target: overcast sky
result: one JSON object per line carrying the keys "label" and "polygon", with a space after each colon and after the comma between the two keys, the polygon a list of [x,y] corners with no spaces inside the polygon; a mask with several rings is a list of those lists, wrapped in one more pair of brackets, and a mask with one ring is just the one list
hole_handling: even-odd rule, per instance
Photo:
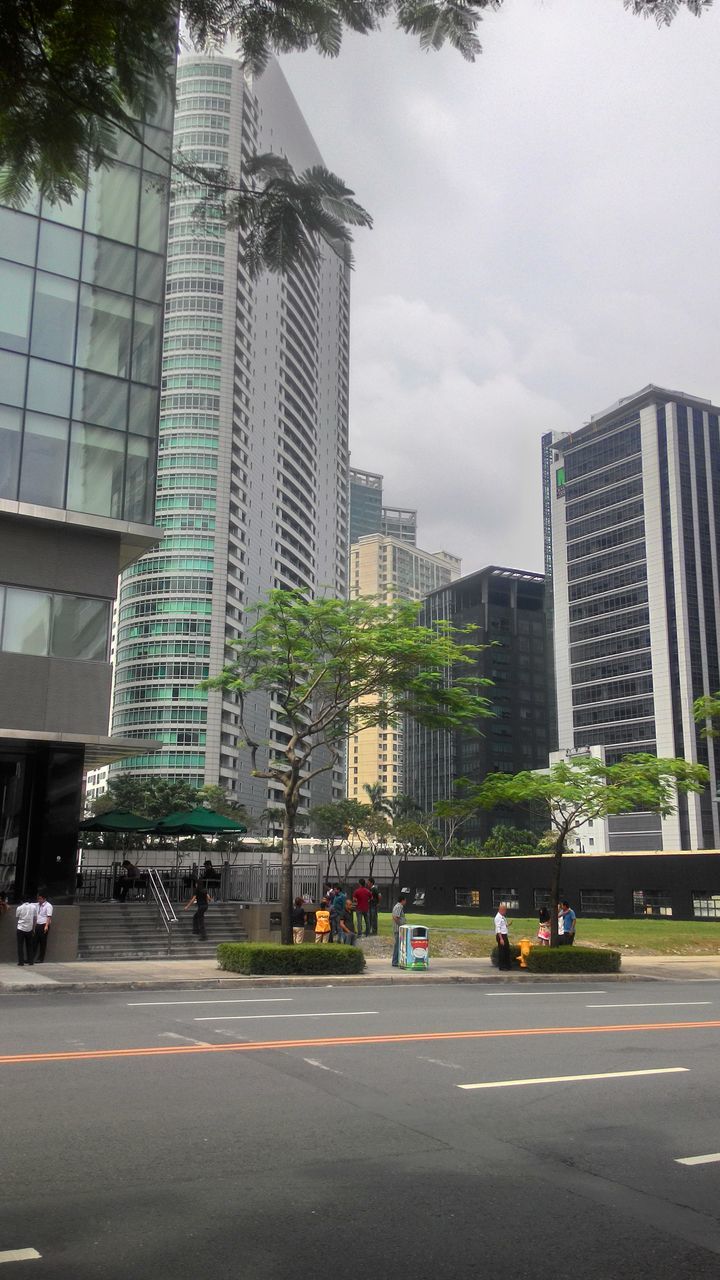
{"label": "overcast sky", "polygon": [[666,30],[625,13],[621,0],[509,0],[481,23],[482,55],[471,65],[451,50],[423,55],[411,38],[390,30],[368,38],[347,38],[340,58],[330,62],[311,54],[286,57],[281,63],[329,168],[342,176],[375,218],[375,230],[357,234],[352,295],[351,444],[353,465],[384,473],[386,502],[419,508],[421,547],[459,553],[466,573],[489,563],[542,569],[539,441],[544,430],[575,428],[609,404],[653,381],[720,401],[718,203],[720,4],[699,20],[683,14]]}

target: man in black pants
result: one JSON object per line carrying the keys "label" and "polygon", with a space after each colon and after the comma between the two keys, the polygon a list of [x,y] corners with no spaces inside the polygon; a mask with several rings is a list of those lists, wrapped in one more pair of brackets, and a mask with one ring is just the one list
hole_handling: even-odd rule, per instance
{"label": "man in black pants", "polygon": [[501,902],[494,920],[496,940],[498,948],[498,970],[510,971],[512,965],[508,929],[508,923],[506,919],[507,904]]}
{"label": "man in black pants", "polygon": [[193,917],[192,924],[192,928],[193,934],[197,935],[201,940],[207,940],[205,928],[204,917],[210,903],[210,898],[206,888],[204,881],[198,881],[196,888],[195,893],[184,909],[188,910],[192,905],[196,905],[196,911]]}

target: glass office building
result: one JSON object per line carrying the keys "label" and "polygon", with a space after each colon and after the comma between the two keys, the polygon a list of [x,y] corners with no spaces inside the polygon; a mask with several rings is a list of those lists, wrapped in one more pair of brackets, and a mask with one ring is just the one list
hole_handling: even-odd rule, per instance
{"label": "glass office building", "polygon": [[702,796],[679,797],[678,812],[663,819],[653,814],[619,815],[608,820],[610,850],[719,848],[716,745],[702,736],[693,719],[693,700],[720,688],[720,545],[716,514],[720,509],[720,410],[708,401],[651,385],[595,416],[576,433],[544,439],[546,557],[552,572],[559,749],[600,746],[609,764],[634,751],[681,758],[708,765],[712,781]]}
{"label": "glass office building", "polygon": [[119,571],[159,539],[153,521],[172,105],[166,101],[156,122],[144,125],[143,142],[121,138],[117,163],[91,176],[89,187],[68,205],[33,199],[21,212],[0,206],[0,806],[0,884],[20,898],[44,882],[57,902],[72,898],[83,769],[121,754],[125,744],[108,740],[111,615]]}
{"label": "glass office building", "polygon": [[[526,770],[547,767],[549,746],[547,709],[549,698],[544,611],[545,576],[516,569],[490,566],[432,593],[424,602],[418,619],[423,626],[443,621],[459,628],[472,628],[472,642],[483,646],[475,667],[463,668],[463,674],[474,674],[492,681],[485,694],[492,704],[493,717],[481,721],[478,734],[461,730],[451,733],[429,730],[409,720],[406,731],[404,791],[416,800],[423,813],[431,813],[436,802],[452,798],[459,778],[478,783],[489,773]],[[484,840],[501,816],[518,824],[516,816],[481,812],[462,828],[461,839]]]}

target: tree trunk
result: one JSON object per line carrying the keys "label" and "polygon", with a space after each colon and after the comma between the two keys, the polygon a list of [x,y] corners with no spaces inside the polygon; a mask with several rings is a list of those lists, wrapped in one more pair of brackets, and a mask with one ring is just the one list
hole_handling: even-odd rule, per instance
{"label": "tree trunk", "polygon": [[280,891],[281,923],[281,941],[284,946],[292,943],[293,873],[294,846],[297,805],[298,801],[295,793],[297,782],[290,781],[285,796],[285,809],[283,827]]}
{"label": "tree trunk", "polygon": [[551,933],[550,944],[553,948],[558,945],[558,913],[561,871],[565,840],[565,834],[560,834],[555,842],[554,859],[551,881],[550,894],[551,901],[550,906],[550,925]]}

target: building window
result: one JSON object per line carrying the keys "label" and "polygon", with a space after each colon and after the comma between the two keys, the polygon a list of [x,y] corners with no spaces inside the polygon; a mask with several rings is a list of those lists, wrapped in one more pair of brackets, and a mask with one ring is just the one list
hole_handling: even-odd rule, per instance
{"label": "building window", "polygon": [[633,890],[633,907],[635,916],[670,917],[673,913],[671,895],[665,890],[652,889],[654,890]]}
{"label": "building window", "polygon": [[716,895],[712,894],[708,891],[699,891],[695,890],[692,895],[693,903],[693,914],[695,918],[706,919],[720,919],[720,895]]}
{"label": "building window", "polygon": [[549,908],[551,905],[551,896],[549,891],[544,889],[536,889],[533,891],[534,907],[536,911],[538,911],[543,908]]}
{"label": "building window", "polygon": [[501,903],[506,903],[508,910],[519,911],[519,891],[515,888],[492,888],[492,903],[494,908],[497,909]]}
{"label": "building window", "polygon": [[455,888],[455,906],[460,907],[479,908],[480,904],[480,894],[479,890],[466,888]]}
{"label": "building window", "polygon": [[600,890],[596,891],[580,891],[580,908],[582,913],[586,915],[605,916],[613,916],[615,912],[615,895],[613,891],[607,890]]}
{"label": "building window", "polygon": [[54,594],[11,587],[0,587],[0,648],[4,651],[33,655],[108,662],[111,608],[110,601],[58,593]]}
{"label": "building window", "polygon": [[413,907],[424,907],[426,900],[426,889],[416,889],[414,895],[412,903]]}

